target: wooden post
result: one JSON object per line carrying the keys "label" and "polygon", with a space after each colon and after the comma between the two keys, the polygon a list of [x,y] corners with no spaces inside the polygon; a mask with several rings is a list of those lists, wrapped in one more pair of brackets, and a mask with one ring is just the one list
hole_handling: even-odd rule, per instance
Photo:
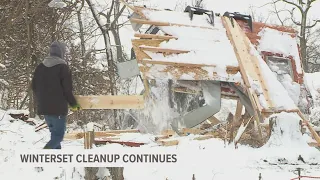
{"label": "wooden post", "polygon": [[246,91],[252,104],[254,111],[254,117],[256,121],[255,121],[257,125],[260,139],[260,141],[263,141],[262,132],[260,125],[260,122],[261,112],[259,111],[260,103],[257,98],[254,97],[255,93],[252,88],[249,79],[248,75],[249,76],[255,80],[259,80],[260,76],[258,76],[256,71],[254,70],[251,59],[252,57],[248,48],[245,43],[244,36],[241,29],[237,23],[234,24],[235,26],[232,25],[231,20],[230,20],[226,17],[222,17],[222,20],[223,24],[227,31],[227,35],[230,40],[232,45],[233,45],[239,65],[240,69],[240,73],[244,82]]}
{"label": "wooden post", "polygon": [[320,138],[316,131],[314,130],[308,121],[304,116],[300,110],[299,109],[298,114],[303,121],[306,125],[313,137],[316,141],[318,144],[319,146],[320,144]]}
{"label": "wooden post", "polygon": [[232,142],[234,138],[233,135],[234,137],[234,130],[235,126],[241,118],[242,111],[243,107],[240,101],[241,100],[237,100],[237,104],[235,113],[233,117],[233,120],[231,124],[230,131],[230,135],[229,144],[232,143]]}
{"label": "wooden post", "polygon": [[[84,134],[84,148],[87,149],[92,149],[92,147],[94,143],[94,131],[92,130],[90,131],[86,131]],[[97,179],[96,174],[98,172],[99,168],[97,167],[85,167],[85,180],[90,180]]]}
{"label": "wooden post", "polygon": [[92,149],[92,146],[94,142],[94,131],[88,131],[84,133],[84,148],[87,149]]}

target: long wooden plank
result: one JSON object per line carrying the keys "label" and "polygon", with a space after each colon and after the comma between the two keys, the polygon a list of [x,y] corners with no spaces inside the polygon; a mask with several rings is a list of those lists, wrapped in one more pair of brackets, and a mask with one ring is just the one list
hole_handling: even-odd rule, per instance
{"label": "long wooden plank", "polygon": [[191,51],[183,50],[171,49],[167,48],[151,47],[144,46],[140,46],[139,48],[145,51],[148,51],[158,53],[167,53],[174,54],[187,53]]}
{"label": "long wooden plank", "polygon": [[[234,48],[235,53],[237,58],[240,69],[240,72],[245,85],[246,90],[254,110],[254,115],[257,125],[259,133],[260,138],[262,141],[262,131],[260,125],[260,112],[258,108],[260,102],[255,100],[253,96],[254,92],[252,88],[249,80],[248,75],[253,79],[257,79],[257,75],[254,73],[256,72],[253,67],[250,63],[251,62],[249,53],[246,49],[246,46],[243,41],[242,35],[237,28],[234,28],[229,18],[225,17],[221,17],[222,19],[223,24],[227,31],[227,35],[229,38]],[[236,24],[238,23],[233,23]]]}
{"label": "long wooden plank", "polygon": [[[177,66],[195,67],[216,67],[216,65],[212,64],[205,64],[189,63],[177,62],[173,62],[162,60],[146,59],[142,59],[144,60],[138,60],[138,62],[145,65],[146,64],[156,64],[160,65]],[[235,66],[226,66],[226,72],[229,74],[235,74],[240,71],[239,67]]]}
{"label": "long wooden plank", "polygon": [[177,37],[171,36],[162,35],[152,34],[134,34],[134,37],[137,37],[143,39],[156,39],[167,40],[174,39],[178,39]]}
{"label": "long wooden plank", "polygon": [[161,44],[160,43],[164,42],[166,40],[159,39],[161,40],[147,39],[133,39],[132,42],[133,49],[135,53],[137,60],[142,60],[146,58],[149,59],[151,59],[151,57],[144,52],[144,51],[139,48],[141,45],[157,47]]}
{"label": "long wooden plank", "polygon": [[[269,95],[268,89],[270,88],[267,86],[263,76],[262,76],[260,64],[258,58],[251,53],[251,45],[250,47],[251,42],[247,35],[245,33],[241,28],[238,23],[235,23],[235,28],[237,28],[241,35],[245,43],[247,50],[247,51],[250,56],[251,64],[254,68],[255,71],[257,75],[256,77],[259,79],[255,79],[259,81],[262,87],[263,94],[268,105],[269,106],[268,109],[273,109],[274,107],[274,105]],[[247,62],[250,64],[250,61]]]}
{"label": "long wooden plank", "polygon": [[185,24],[173,23],[166,22],[154,21],[142,19],[132,18],[128,19],[133,23],[142,24],[152,25],[159,26],[175,26],[192,27],[204,29],[208,29],[215,30],[215,28],[208,27],[202,26],[189,25]]}
{"label": "long wooden plank", "polygon": [[140,8],[133,6],[129,5],[128,3],[123,0],[120,0],[120,2],[121,2],[130,9],[136,13],[143,18],[147,19],[146,18],[145,15],[141,12],[141,8]]}
{"label": "long wooden plank", "polygon": [[208,67],[204,68],[200,67],[176,66],[165,65],[155,64],[147,64],[139,63],[139,60],[138,62],[139,68],[141,72],[146,79],[152,79],[163,78],[177,80],[210,80],[225,81],[239,83],[239,79],[235,77],[237,77],[236,72],[233,74],[229,72],[226,73],[226,75],[221,75],[216,72],[215,71],[215,67]]}
{"label": "long wooden plank", "polygon": [[107,95],[93,96],[82,96],[79,95],[75,96],[82,109],[140,109],[144,108],[144,99],[142,95],[123,95],[111,96]]}
{"label": "long wooden plank", "polygon": [[144,64],[156,64],[161,65],[178,66],[195,67],[216,67],[216,65],[201,64],[185,63],[177,62],[173,62],[161,60],[145,59],[143,60],[138,60],[139,63]]}
{"label": "long wooden plank", "polygon": [[[137,129],[130,129],[126,130],[116,130],[100,131],[96,131],[94,132],[94,136],[98,138],[101,137],[113,137],[118,136],[123,133],[139,133],[139,130]],[[64,137],[64,139],[71,139],[75,140],[76,139],[80,139],[84,137],[84,133],[82,132],[72,132],[70,133],[66,133]]]}
{"label": "long wooden plank", "polygon": [[237,104],[235,113],[234,118],[234,122],[236,122],[240,120],[241,118],[243,107],[243,106],[240,101],[241,100],[237,100]]}
{"label": "long wooden plank", "polygon": [[309,122],[304,116],[300,110],[299,110],[297,114],[301,117],[304,123],[305,123],[313,137],[316,141],[319,145],[320,143],[320,137],[317,133],[312,127]]}

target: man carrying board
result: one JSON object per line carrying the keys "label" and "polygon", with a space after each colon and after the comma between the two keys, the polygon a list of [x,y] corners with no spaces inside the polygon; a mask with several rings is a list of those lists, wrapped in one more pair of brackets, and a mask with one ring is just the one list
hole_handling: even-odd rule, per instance
{"label": "man carrying board", "polygon": [[34,93],[37,106],[37,115],[44,115],[46,123],[48,126],[51,133],[51,138],[49,142],[45,145],[44,149],[61,149],[61,143],[63,139],[65,133],[66,127],[66,119],[68,112],[68,104],[73,112],[74,111],[81,109],[75,98],[73,94],[72,78],[70,70],[64,58],[66,51],[66,44],[61,42],[56,41],[51,44],[50,49],[50,55],[43,60],[36,68],[32,80],[32,89]]}

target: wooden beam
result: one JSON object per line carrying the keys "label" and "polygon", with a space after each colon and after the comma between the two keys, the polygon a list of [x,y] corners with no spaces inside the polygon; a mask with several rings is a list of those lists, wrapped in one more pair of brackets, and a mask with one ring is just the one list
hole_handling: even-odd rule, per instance
{"label": "wooden beam", "polygon": [[172,36],[163,35],[151,34],[134,34],[134,37],[137,37],[143,39],[156,39],[165,40],[176,39],[176,40],[179,38]]}
{"label": "wooden beam", "polygon": [[157,143],[163,146],[174,146],[179,144],[179,141],[177,140],[168,140],[164,139],[166,140],[161,140],[157,141]]}
{"label": "wooden beam", "polygon": [[253,117],[254,116],[252,116],[247,123],[246,125],[245,123],[245,119],[243,119],[243,121],[240,127],[239,128],[235,138],[234,141],[235,146],[237,147],[237,145],[239,141],[246,129],[248,125],[251,121]]}
{"label": "wooden beam", "polygon": [[183,128],[181,131],[181,132],[183,135],[196,134],[200,134],[201,132],[201,130],[196,128]]}
{"label": "wooden beam", "polygon": [[212,135],[204,135],[200,136],[193,138],[193,140],[205,140],[214,138],[214,136]]}
{"label": "wooden beam", "polygon": [[295,113],[299,112],[299,109],[295,109],[285,110],[273,110],[275,111],[268,109],[262,109],[262,111],[260,112],[265,113],[275,113],[288,112],[288,113],[295,112]]}
{"label": "wooden beam", "polygon": [[171,49],[167,48],[151,47],[143,46],[138,47],[142,50],[147,51],[153,52],[155,53],[159,53],[174,54],[188,53],[191,51],[183,50]]}
{"label": "wooden beam", "polygon": [[[212,64],[203,64],[191,63],[177,62],[173,62],[162,60],[146,59],[142,59],[144,60],[138,60],[138,62],[145,65],[148,64],[166,65],[171,66],[178,66],[195,67],[216,67],[216,65]],[[226,72],[229,74],[235,74],[240,71],[239,67],[233,66],[227,66],[226,68]]]}
{"label": "wooden beam", "polygon": [[240,101],[239,99],[237,102],[237,104],[236,109],[234,117],[234,122],[236,122],[240,120],[241,118],[243,107],[243,106]]}
{"label": "wooden beam", "polygon": [[94,143],[94,132],[92,131],[88,131],[84,133],[84,148],[87,149],[92,149],[92,147]]}
{"label": "wooden beam", "polygon": [[122,3],[130,9],[136,13],[143,18],[147,19],[146,18],[146,17],[142,12],[141,10],[143,9],[141,8],[129,5],[128,3],[123,0],[120,0],[121,4]]}
{"label": "wooden beam", "polygon": [[142,75],[146,77],[148,79],[152,79],[163,78],[177,80],[214,80],[218,81],[239,82],[237,78],[235,78],[235,74],[233,74],[225,73],[228,75],[221,75],[221,76],[216,72],[215,71],[215,67],[208,67],[204,68],[200,67],[176,66],[168,65],[152,64],[144,62],[146,64],[140,63],[138,62],[139,70],[141,71]]}
{"label": "wooden beam", "polygon": [[316,141],[319,145],[320,143],[320,138],[316,131],[313,129],[309,122],[304,116],[300,110],[299,109],[298,114],[302,119],[304,123],[305,123],[313,137]]}
{"label": "wooden beam", "polygon": [[75,96],[82,109],[143,109],[144,107],[144,99],[142,95],[121,95],[113,96],[109,95],[91,96],[84,96],[79,95]]}
{"label": "wooden beam", "polygon": [[152,58],[143,51],[139,48],[142,45],[148,46],[159,47],[160,43],[164,42],[166,40],[145,39],[133,39],[132,42],[133,49],[135,53],[137,60],[142,60],[148,58],[146,59],[150,59]]}
{"label": "wooden beam", "polygon": [[216,65],[199,64],[188,63],[174,62],[167,61],[163,60],[143,59],[145,60],[138,60],[138,62],[145,65],[148,64],[166,65],[173,66],[178,66],[195,67],[216,67]]}
{"label": "wooden beam", "polygon": [[[235,28],[237,28],[243,39],[249,55],[250,55],[250,59],[248,59],[252,61],[248,61],[246,66],[248,66],[251,62],[251,66],[253,66],[257,79],[260,83],[262,87],[261,88],[266,101],[269,107],[268,109],[274,109],[274,105],[269,95],[268,89],[270,89],[267,86],[263,76],[262,73],[260,65],[259,60],[252,52],[251,54],[251,47],[253,47],[254,46],[250,46],[251,42],[247,35],[245,33],[236,21],[235,23]],[[269,87],[271,88],[273,87]]]}
{"label": "wooden beam", "polygon": [[170,137],[176,134],[174,130],[169,129],[167,130],[163,130],[161,133],[161,135],[165,136],[169,136]]}
{"label": "wooden beam", "polygon": [[[96,131],[94,132],[94,136],[98,138],[99,137],[114,137],[119,135],[123,133],[139,133],[139,130],[137,129],[130,129],[126,130],[117,130],[101,131]],[[82,132],[73,132],[69,133],[66,133],[64,137],[64,139],[74,140],[76,139],[80,139],[84,137],[84,133]]]}
{"label": "wooden beam", "polygon": [[319,147],[320,149],[320,144],[319,144],[316,142],[310,142],[307,144],[311,147]]}
{"label": "wooden beam", "polygon": [[260,135],[260,140],[262,140],[262,131],[260,125],[260,112],[258,108],[260,104],[260,102],[255,100],[253,96],[254,92],[251,86],[248,76],[247,71],[252,79],[257,79],[255,72],[256,72],[252,66],[250,58],[251,57],[250,53],[251,52],[246,49],[246,46],[242,37],[240,36],[244,36],[239,32],[240,28],[238,24],[234,22],[236,28],[234,28],[233,23],[232,25],[231,20],[226,17],[220,17],[222,18],[222,22],[227,31],[227,35],[229,38],[234,49],[238,62],[240,68],[240,72],[245,85],[246,90],[254,110],[254,116],[258,127],[259,137]]}
{"label": "wooden beam", "polygon": [[141,24],[145,24],[159,26],[175,26],[192,27],[196,28],[207,29],[216,30],[215,28],[211,27],[199,26],[183,24],[175,23],[164,22],[156,21],[145,20],[145,19],[130,18],[129,20],[134,23]]}
{"label": "wooden beam", "polygon": [[101,144],[105,144],[109,143],[114,144],[114,143],[123,145],[131,147],[139,147],[145,144],[146,143],[136,142],[124,141],[108,140],[98,140],[97,142],[96,140],[96,145]]}

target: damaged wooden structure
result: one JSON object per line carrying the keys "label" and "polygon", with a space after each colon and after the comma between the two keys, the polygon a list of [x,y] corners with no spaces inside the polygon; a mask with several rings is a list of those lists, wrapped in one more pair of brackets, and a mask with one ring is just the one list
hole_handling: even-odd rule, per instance
{"label": "damaged wooden structure", "polygon": [[[257,41],[260,32],[267,28],[283,33],[287,33],[294,38],[296,32],[291,29],[252,22],[251,16],[227,12],[223,15],[215,14],[211,11],[189,7],[183,12],[155,9],[130,5],[122,1],[133,13],[129,18],[133,29],[137,32],[132,40],[134,56],[131,66],[136,66],[145,84],[145,96],[149,91],[150,82],[159,79],[168,79],[173,84],[171,90],[175,92],[186,93],[203,93],[206,102],[204,106],[187,113],[179,118],[186,128],[194,128],[205,124],[211,118],[220,111],[222,98],[237,99],[237,111],[228,126],[230,133],[229,140],[243,135],[232,131],[241,127],[246,127],[250,123],[257,130],[260,141],[264,143],[268,137],[269,124],[264,120],[272,115],[283,112],[298,114],[312,134],[316,142],[320,145],[320,139],[309,124],[307,119],[303,115],[297,104],[292,99],[273,73],[277,73],[269,68],[270,62],[276,60],[271,57],[278,56],[287,59],[285,55],[257,49],[261,41]],[[293,81],[303,85],[303,72],[299,58],[290,56],[289,58],[292,69]],[[243,106],[249,118],[243,119],[242,114]],[[177,134],[179,127],[175,124],[170,124]],[[210,127],[210,122],[205,125]]]}

